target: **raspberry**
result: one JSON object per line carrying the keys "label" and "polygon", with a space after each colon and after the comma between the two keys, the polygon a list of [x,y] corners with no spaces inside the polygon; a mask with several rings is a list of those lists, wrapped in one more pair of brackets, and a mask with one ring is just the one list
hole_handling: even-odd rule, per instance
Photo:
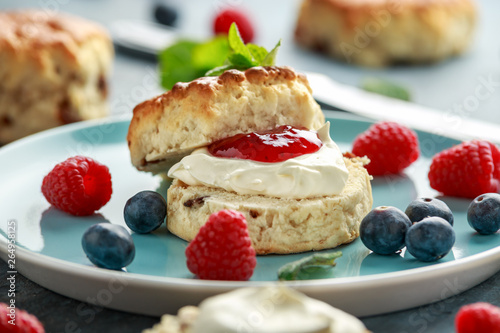
{"label": "raspberry", "polygon": [[254,30],[252,25],[245,14],[240,11],[233,9],[225,9],[217,14],[214,21],[213,29],[215,34],[228,34],[230,26],[234,22],[237,26],[242,39],[246,43],[252,42],[254,35]]}
{"label": "raspberry", "polygon": [[414,131],[404,126],[394,122],[380,122],[373,125],[366,131],[357,136],[353,143],[352,153],[358,156],[366,156],[370,159],[370,163],[366,167],[367,171],[372,175],[397,174],[413,163],[420,155],[418,137]]}
{"label": "raspberry", "polygon": [[90,158],[81,156],[68,158],[68,159],[56,165],[52,171],[44,177],[41,189],[43,194],[49,203],[61,210],[74,215],[81,216],[90,215],[103,206],[109,201],[112,193],[112,189],[111,176],[107,167]]}
{"label": "raspberry", "polygon": [[474,198],[484,193],[491,192],[498,192],[500,189],[500,151],[498,147],[488,141],[472,140],[474,141],[465,142],[440,152],[433,157],[428,175],[431,187],[445,195],[469,198]]}
{"label": "raspberry", "polygon": [[[44,333],[45,331],[42,325],[38,319],[34,316],[23,310],[16,308],[14,310],[8,307],[8,305],[4,303],[0,303],[0,332],[5,333]],[[15,317],[10,315],[14,315],[15,313]]]}
{"label": "raspberry", "polygon": [[246,219],[242,213],[232,210],[222,210],[211,215],[206,223],[200,229],[198,233],[186,249],[187,266],[190,271],[201,279],[218,280],[247,280],[252,276],[256,263],[256,253],[252,246],[247,227]]}
{"label": "raspberry", "polygon": [[458,312],[455,318],[455,327],[457,333],[500,333],[500,308],[485,302],[476,302],[478,303],[469,304],[461,307]]}

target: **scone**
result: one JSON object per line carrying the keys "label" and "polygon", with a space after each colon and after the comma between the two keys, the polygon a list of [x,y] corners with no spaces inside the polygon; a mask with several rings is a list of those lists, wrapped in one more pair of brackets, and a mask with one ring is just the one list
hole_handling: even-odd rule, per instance
{"label": "scone", "polygon": [[143,333],[230,333],[234,332],[285,333],[293,332],[310,333],[369,333],[363,323],[355,317],[326,303],[309,297],[295,290],[281,286],[269,286],[266,287],[242,288],[206,299],[198,306],[186,306],[180,309],[177,316],[169,315],[164,315],[159,323],[152,328],[144,330]]}
{"label": "scone", "polygon": [[434,62],[463,53],[471,42],[476,23],[476,7],[473,0],[407,0],[403,1],[385,0],[304,0],[301,5],[295,29],[295,40],[300,45],[326,54],[340,60],[359,65],[378,67],[401,63],[425,63]]}
{"label": "scone", "polygon": [[[330,137],[330,130],[318,105],[313,99],[306,78],[287,67],[254,67],[243,72],[235,70],[227,71],[219,77],[199,79],[186,84],[178,84],[170,91],[159,97],[136,106],[129,129],[128,138],[132,162],[138,169],[158,173],[167,173],[174,180],[167,193],[167,227],[174,234],[190,242],[211,214],[223,209],[235,209],[245,214],[252,244],[257,254],[280,253],[292,253],[330,248],[352,241],[359,235],[359,222],[370,211],[372,204],[370,177],[363,165],[368,160],[356,158],[344,158],[338,147]],[[288,155],[283,159],[258,161],[252,158],[248,159],[237,153],[238,157],[228,157],[240,148],[245,146],[251,155],[267,156],[269,149],[281,156]],[[310,153],[286,155],[296,148],[301,149],[310,144],[318,144]],[[297,148],[291,142],[272,141],[281,134],[295,136]],[[246,142],[248,133],[263,142]],[[217,156],[212,147],[220,148],[225,157]],[[292,132],[281,133],[286,128]],[[239,145],[229,147],[226,143]]]}
{"label": "scone", "polygon": [[311,89],[304,75],[299,74],[289,67],[254,67],[245,71],[229,70],[217,77],[203,77],[188,83],[177,83],[173,88],[162,95],[144,102],[135,107],[127,138],[132,164],[140,170],[156,173],[166,173],[171,166],[196,148],[204,146],[212,142],[235,134],[269,129],[279,125],[302,126],[309,129],[317,129],[323,125],[325,118],[320,108],[311,95]]}
{"label": "scone", "polygon": [[350,175],[342,192],[339,195],[299,199],[279,198],[260,195],[242,195],[216,188],[201,185],[189,186],[176,179],[168,190],[167,226],[172,233],[190,242],[212,213],[225,209],[237,210],[245,215],[252,244],[257,254],[262,255],[272,253],[285,254],[333,248],[352,241],[359,236],[359,225],[362,219],[372,208],[371,178],[362,165],[368,161],[357,158],[344,158]]}
{"label": "scone", "polygon": [[71,15],[39,10],[23,10],[25,11],[0,12],[0,72],[0,144],[4,144],[33,133],[60,125],[82,120],[104,117],[108,112],[107,93],[107,83],[113,57],[113,46],[107,32],[97,24]]}

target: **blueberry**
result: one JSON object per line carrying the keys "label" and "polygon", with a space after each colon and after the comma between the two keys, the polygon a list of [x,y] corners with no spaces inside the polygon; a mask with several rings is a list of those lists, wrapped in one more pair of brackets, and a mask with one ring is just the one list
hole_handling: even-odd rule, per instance
{"label": "blueberry", "polygon": [[408,230],[406,236],[406,247],[410,254],[420,261],[429,262],[440,259],[450,252],[455,242],[455,233],[453,228],[448,221],[440,217],[434,216],[425,218],[417,223],[414,223]]}
{"label": "blueberry", "polygon": [[475,198],[469,205],[467,213],[467,218],[469,225],[479,233],[484,235],[495,234],[500,228],[500,194],[494,193],[485,193]]}
{"label": "blueberry", "polygon": [[395,253],[403,248],[405,244],[405,236],[408,229],[411,225],[411,222],[405,213],[397,208],[389,206],[382,206],[374,209],[365,216],[361,222],[360,227],[360,237],[365,246],[374,252],[380,254],[391,254]]}
{"label": "blueberry", "polygon": [[128,232],[124,227],[118,225],[107,223],[98,223],[87,229],[82,238],[82,246],[85,253],[92,263],[99,267],[117,270],[121,269],[131,263],[135,256],[135,246],[132,238]]}
{"label": "blueberry", "polygon": [[154,191],[141,191],[133,196],[126,202],[124,210],[124,218],[128,227],[135,232],[140,233],[148,233],[157,229],[164,222],[167,211],[167,205],[165,200],[162,195]]}
{"label": "blueberry", "polygon": [[163,4],[157,4],[154,9],[154,16],[157,21],[158,22],[165,25],[170,26],[174,26],[175,22],[176,21],[178,17],[178,13],[176,9],[171,6]]}
{"label": "blueberry", "polygon": [[427,217],[434,216],[442,217],[446,220],[453,226],[454,222],[454,218],[451,209],[447,206],[445,202],[435,198],[418,198],[410,203],[406,209],[405,212],[408,216],[412,222],[418,222]]}

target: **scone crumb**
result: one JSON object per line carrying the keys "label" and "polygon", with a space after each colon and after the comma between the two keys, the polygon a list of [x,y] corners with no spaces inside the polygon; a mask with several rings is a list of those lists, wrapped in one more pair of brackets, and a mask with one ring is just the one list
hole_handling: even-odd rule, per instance
{"label": "scone crumb", "polygon": [[349,151],[347,151],[343,153],[343,157],[353,159],[351,158],[355,158],[358,156]]}
{"label": "scone crumb", "polygon": [[360,163],[364,166],[369,164],[370,163],[370,159],[366,156],[358,156],[350,152],[345,152],[344,154],[343,152],[344,161],[348,160],[354,163]]}

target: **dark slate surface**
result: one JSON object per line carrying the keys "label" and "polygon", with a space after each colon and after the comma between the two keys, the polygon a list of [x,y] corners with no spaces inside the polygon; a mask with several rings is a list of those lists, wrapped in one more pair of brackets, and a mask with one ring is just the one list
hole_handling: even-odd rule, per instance
{"label": "dark slate surface", "polygon": [[[21,275],[16,274],[16,305],[37,316],[44,325],[47,333],[70,333],[103,332],[114,333],[139,332],[154,325],[160,318],[138,315],[106,309],[96,308],[88,304],[65,297],[50,291],[32,282]],[[489,302],[500,307],[500,272],[476,287],[458,295],[430,305],[380,316],[361,318],[367,328],[376,333],[453,333],[455,314],[462,305],[482,301]],[[9,284],[7,280],[7,264],[0,260],[0,301],[5,302],[9,300],[8,294]]]}

